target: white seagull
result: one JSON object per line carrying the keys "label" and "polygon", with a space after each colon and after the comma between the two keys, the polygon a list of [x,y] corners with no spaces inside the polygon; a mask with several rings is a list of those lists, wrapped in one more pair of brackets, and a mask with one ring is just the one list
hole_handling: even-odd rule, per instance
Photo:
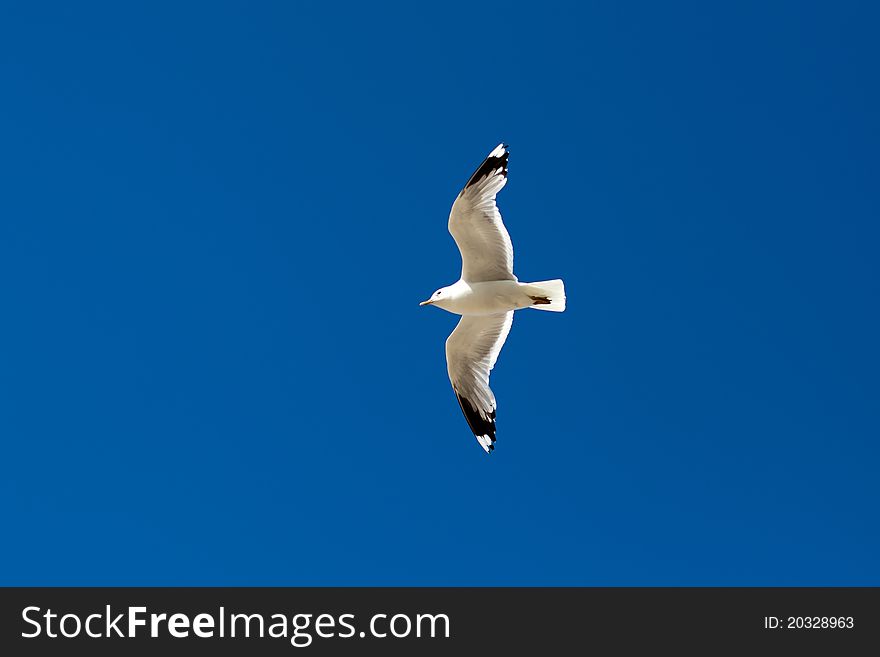
{"label": "white seagull", "polygon": [[489,386],[489,375],[511,328],[514,310],[529,308],[559,312],[565,311],[565,292],[561,279],[522,284],[513,273],[513,247],[495,201],[496,195],[506,184],[509,154],[506,144],[499,144],[489,155],[471,177],[453,204],[447,225],[461,253],[462,263],[461,277],[456,283],[438,290],[419,305],[434,305],[462,317],[446,342],[447,371],[453,388],[465,417],[478,442],[488,454],[494,449],[495,435],[496,400]]}

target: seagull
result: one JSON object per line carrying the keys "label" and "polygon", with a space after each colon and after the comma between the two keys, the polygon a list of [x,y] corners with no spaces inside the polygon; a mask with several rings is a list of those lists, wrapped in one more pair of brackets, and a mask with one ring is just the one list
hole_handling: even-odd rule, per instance
{"label": "seagull", "polygon": [[461,253],[462,267],[460,279],[453,284],[439,289],[419,306],[433,305],[462,317],[446,342],[447,372],[461,409],[480,446],[490,454],[496,441],[496,399],[489,386],[489,376],[510,330],[515,309],[529,308],[557,312],[565,311],[565,292],[561,279],[522,284],[513,273],[513,246],[496,203],[496,195],[507,183],[509,152],[506,144],[497,146],[477,169],[453,203],[447,226]]}

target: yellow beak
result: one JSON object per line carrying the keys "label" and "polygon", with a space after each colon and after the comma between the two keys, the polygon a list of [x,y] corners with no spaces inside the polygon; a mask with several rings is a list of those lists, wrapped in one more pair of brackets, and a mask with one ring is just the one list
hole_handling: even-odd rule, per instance
{"label": "yellow beak", "polygon": [[433,303],[431,299],[427,300],[422,302],[420,302],[419,306],[423,306],[432,304]]}

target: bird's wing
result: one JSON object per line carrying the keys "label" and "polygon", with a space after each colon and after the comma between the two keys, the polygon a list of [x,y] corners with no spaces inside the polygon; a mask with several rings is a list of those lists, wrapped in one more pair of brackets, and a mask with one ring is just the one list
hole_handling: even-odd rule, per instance
{"label": "bird's wing", "polygon": [[513,273],[513,249],[510,237],[503,223],[502,218],[495,201],[496,195],[506,184],[509,153],[505,144],[500,144],[489,155],[472,176],[453,204],[449,217],[448,228],[459,248],[462,259],[462,279],[468,282],[479,282],[501,280],[517,280]]}
{"label": "bird's wing", "polygon": [[448,375],[465,417],[480,444],[487,453],[494,450],[496,405],[495,397],[489,386],[489,374],[495,364],[512,325],[513,311],[483,316],[464,316],[446,341],[446,352]]}

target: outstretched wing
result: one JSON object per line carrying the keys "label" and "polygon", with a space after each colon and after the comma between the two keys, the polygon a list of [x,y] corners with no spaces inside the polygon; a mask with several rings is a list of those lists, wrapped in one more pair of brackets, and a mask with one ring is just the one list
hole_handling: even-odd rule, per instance
{"label": "outstretched wing", "polygon": [[495,433],[496,400],[489,386],[489,374],[495,364],[512,325],[513,311],[483,316],[463,316],[459,323],[446,342],[446,353],[448,373],[453,388],[466,419],[481,446],[488,453],[494,449]]}
{"label": "outstretched wing", "polygon": [[468,282],[479,282],[499,280],[517,280],[513,273],[513,249],[511,241],[495,201],[496,195],[506,184],[509,153],[506,145],[500,144],[489,155],[472,176],[453,204],[449,218],[448,227],[460,251],[462,259],[462,279]]}

